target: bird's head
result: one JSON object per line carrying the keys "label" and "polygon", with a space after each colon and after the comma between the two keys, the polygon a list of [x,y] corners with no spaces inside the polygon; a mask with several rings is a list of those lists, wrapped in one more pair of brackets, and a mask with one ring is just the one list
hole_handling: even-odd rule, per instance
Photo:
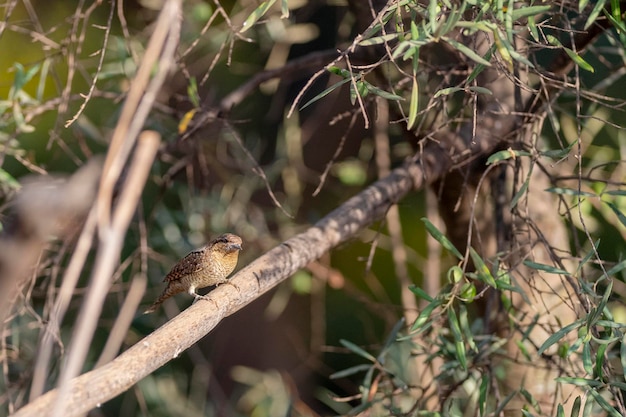
{"label": "bird's head", "polygon": [[242,239],[238,236],[230,233],[226,233],[213,240],[212,245],[211,243],[212,250],[220,252],[224,254],[224,255],[236,253],[242,249]]}

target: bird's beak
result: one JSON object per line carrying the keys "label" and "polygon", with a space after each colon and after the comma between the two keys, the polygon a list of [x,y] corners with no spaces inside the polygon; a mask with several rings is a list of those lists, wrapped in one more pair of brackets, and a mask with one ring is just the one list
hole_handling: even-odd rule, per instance
{"label": "bird's beak", "polygon": [[242,248],[241,244],[233,243],[232,242],[229,246],[230,250],[242,250]]}

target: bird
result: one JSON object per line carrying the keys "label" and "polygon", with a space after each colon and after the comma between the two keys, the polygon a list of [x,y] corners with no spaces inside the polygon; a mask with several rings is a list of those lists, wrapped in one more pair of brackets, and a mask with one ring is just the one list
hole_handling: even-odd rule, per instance
{"label": "bird", "polygon": [[233,271],[237,265],[239,253],[242,249],[242,238],[234,234],[226,233],[211,241],[202,248],[192,251],[176,264],[165,277],[163,281],[168,284],[162,293],[157,299],[143,314],[153,313],[165,300],[178,293],[186,292],[198,299],[209,299],[208,297],[197,294],[197,289],[215,285],[216,286],[227,282],[227,278]]}

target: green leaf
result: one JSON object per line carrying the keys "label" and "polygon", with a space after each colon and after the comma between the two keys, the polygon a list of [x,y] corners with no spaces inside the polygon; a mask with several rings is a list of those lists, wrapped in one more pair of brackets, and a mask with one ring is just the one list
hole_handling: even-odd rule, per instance
{"label": "green leaf", "polygon": [[436,308],[442,304],[441,300],[436,299],[431,302],[422,310],[420,314],[411,328],[411,333],[421,328],[429,319],[431,314],[434,310]]}
{"label": "green leaf", "polygon": [[30,81],[36,74],[40,68],[39,64],[33,66],[27,71],[25,71],[23,66],[19,63],[14,63],[13,68],[15,70],[15,74],[13,83],[9,97],[10,99],[14,99],[17,93],[23,89],[24,85]]}
{"label": "green leaf", "polygon": [[377,45],[386,43],[397,40],[398,38],[398,34],[393,33],[395,34],[388,34],[371,38],[362,40],[358,44],[361,46],[366,46]]}
{"label": "green leaf", "polygon": [[548,150],[540,152],[540,155],[548,157],[554,159],[561,159],[567,156],[575,145],[577,144],[577,141],[572,141],[568,146],[562,149]]}
{"label": "green leaf", "polygon": [[473,333],[470,327],[468,317],[468,312],[466,306],[460,303],[459,308],[459,323],[468,345],[473,351],[478,352],[478,349],[475,342],[473,337]]}
{"label": "green leaf", "polygon": [[591,345],[589,342],[585,342],[583,346],[583,368],[588,375],[593,375],[593,362],[591,359]]}
{"label": "green leaf", "polygon": [[589,29],[589,28],[596,20],[604,8],[604,4],[606,3],[606,0],[596,0],[596,4],[593,8],[593,9],[589,15],[583,29],[585,30]]}
{"label": "green leaf", "polygon": [[463,370],[467,370],[467,363],[465,347],[461,331],[459,322],[455,311],[453,307],[447,309],[448,315],[448,319],[453,336],[455,340],[455,344],[456,358],[461,366]]}
{"label": "green leaf", "polygon": [[516,344],[518,348],[527,360],[530,362],[532,361],[532,358],[525,345],[522,341],[518,340],[517,339]]}
{"label": "green leaf", "polygon": [[622,225],[626,227],[626,217],[616,205],[611,202],[605,201],[603,201],[606,205],[610,207],[617,217]]}
{"label": "green leaf", "polygon": [[494,288],[498,288],[497,284],[491,272],[483,260],[474,249],[470,246],[470,254],[477,272],[479,280],[493,287]]}
{"label": "green leaf", "polygon": [[605,191],[603,194],[619,196],[626,196],[626,190],[607,190],[609,191]]}
{"label": "green leaf", "polygon": [[534,16],[529,16],[527,20],[527,25],[529,29],[530,33],[532,37],[535,42],[539,42],[539,36],[537,27]]}
{"label": "green leaf", "polygon": [[353,343],[349,341],[344,339],[340,339],[340,343],[345,347],[352,351],[354,353],[372,362],[372,363],[376,363],[376,358],[366,351],[360,347]]}
{"label": "green leaf", "polygon": [[602,395],[595,390],[589,390],[588,392],[593,396],[598,405],[606,411],[607,411],[609,416],[616,417],[623,417],[614,407],[609,404],[607,400],[602,397]]}
{"label": "green leaf", "polygon": [[598,387],[604,384],[596,380],[583,378],[573,377],[558,377],[554,379],[557,382],[565,383],[583,387]]}
{"label": "green leaf", "polygon": [[426,293],[423,289],[419,287],[414,285],[410,285],[408,289],[419,297],[431,303],[434,299]]}
{"label": "green leaf", "polygon": [[549,265],[534,262],[529,260],[524,260],[524,265],[532,269],[537,270],[544,271],[550,273],[562,275],[570,275],[569,272]]}
{"label": "green leaf", "polygon": [[536,354],[540,355],[547,349],[556,343],[564,337],[573,330],[577,328],[582,324],[581,320],[578,320],[560,329],[556,332],[548,337],[548,338],[541,346],[538,350]]}
{"label": "green leaf", "polygon": [[478,399],[480,416],[484,416],[485,406],[489,388],[490,383],[490,379],[488,374],[482,375],[479,391],[479,401]]}
{"label": "green leaf", "polygon": [[595,71],[593,67],[579,55],[575,52],[569,48],[563,47],[568,56],[581,68],[589,72],[594,73]]}
{"label": "green leaf", "polygon": [[366,97],[369,93],[366,82],[359,80],[350,84],[350,100],[352,105],[355,105],[358,97]]}
{"label": "green leaf", "polygon": [[517,391],[512,391],[502,400],[496,409],[491,415],[499,416],[508,404],[518,393]]}
{"label": "green leaf", "polygon": [[596,195],[592,193],[569,188],[561,187],[551,187],[545,190],[545,191],[561,195],[571,195],[578,196],[595,197]]}
{"label": "green leaf", "polygon": [[541,413],[541,410],[539,404],[535,398],[534,398],[530,392],[523,388],[522,389],[521,387],[520,392],[525,399],[529,402],[534,409],[540,413]]}
{"label": "green leaf", "polygon": [[493,36],[494,42],[499,53],[502,58],[507,64],[509,71],[513,71],[513,62],[511,56],[512,46],[507,42],[506,42],[498,29],[494,28],[492,32]]}
{"label": "green leaf", "polygon": [[344,78],[350,79],[354,76],[353,75],[350,71],[334,66],[330,66],[327,70],[332,73],[343,77]]}
{"label": "green leaf", "polygon": [[259,19],[265,15],[270,8],[275,2],[277,0],[268,0],[261,3],[248,17],[244,22],[242,28],[240,29],[240,33],[243,33],[250,29]]}
{"label": "green leaf", "polygon": [[414,75],[413,80],[409,110],[409,116],[407,128],[410,130],[414,128],[417,120],[417,116],[419,108],[419,85],[415,76]]}
{"label": "green leaf", "polygon": [[369,370],[372,366],[373,365],[367,364],[361,364],[346,369],[341,371],[336,372],[330,375],[329,378],[332,379],[338,379],[350,376],[360,372]]}
{"label": "green leaf", "polygon": [[6,171],[4,169],[0,168],[0,183],[6,185],[12,189],[16,190],[20,189],[21,186],[19,182],[10,174]]}
{"label": "green leaf", "polygon": [[416,40],[420,38],[419,30],[415,22],[416,21],[411,20],[410,24],[411,38],[412,40]]}
{"label": "green leaf", "polygon": [[310,105],[324,97],[336,89],[347,83],[351,81],[351,79],[350,78],[346,78],[331,86],[326,89],[307,102],[307,103],[300,108],[301,111]]}
{"label": "green leaf", "polygon": [[454,265],[448,270],[447,275],[448,282],[455,284],[461,282],[464,276],[464,272],[458,265]]}
{"label": "green leaf", "polygon": [[534,165],[531,165],[530,171],[524,182],[520,188],[515,194],[512,200],[511,199],[510,208],[512,209],[516,207],[519,201],[526,193],[529,186],[530,179],[531,175]]}
{"label": "green leaf", "polygon": [[608,277],[615,275],[619,272],[626,268],[626,260],[624,260],[622,261],[607,271],[607,276],[610,276]]}
{"label": "green leaf", "polygon": [[601,378],[604,374],[602,370],[602,369],[604,362],[604,355],[606,351],[608,345],[606,344],[601,344],[598,348],[596,353],[596,357],[595,370],[597,376]]}
{"label": "green leaf", "polygon": [[551,35],[547,35],[546,38],[548,42],[552,45],[561,47],[572,60],[581,68],[593,73],[594,72],[594,68],[575,52],[573,50],[562,45],[560,41],[555,36]]}
{"label": "green leaf", "polygon": [[460,91],[464,91],[465,89],[461,87],[447,87],[449,88],[444,88],[439,90],[435,93],[434,98],[436,98],[440,96],[446,95],[446,96]]}
{"label": "green leaf", "polygon": [[609,383],[610,385],[618,387],[621,390],[626,390],[626,383],[618,381],[613,381]]}
{"label": "green leaf", "polygon": [[518,150],[508,149],[507,150],[499,151],[491,155],[487,160],[486,165],[491,165],[501,161],[511,159],[511,158],[515,159],[521,156],[531,156],[530,152]]}
{"label": "green leaf", "polygon": [[[401,96],[393,94],[374,86],[368,82],[364,82],[367,90],[369,92],[376,95],[388,100],[397,101],[401,101],[405,99]],[[363,98],[367,94],[362,94]]]}
{"label": "green leaf", "polygon": [[491,63],[463,44],[452,39],[445,37],[440,38],[448,43],[457,50],[465,55],[474,61],[482,65],[491,66]]}
{"label": "green leaf", "polygon": [[462,260],[463,256],[447,237],[440,232],[427,218],[423,217],[420,221],[424,222],[426,228],[429,234],[436,240],[446,249],[456,256],[458,259]]}
{"label": "green leaf", "polygon": [[[466,84],[470,84],[486,67],[485,65],[477,64],[470,75],[466,80]],[[492,46],[486,53],[483,58],[487,61],[491,60],[492,55],[495,50],[495,45],[492,45]]]}
{"label": "green leaf", "polygon": [[200,99],[198,91],[197,84],[195,77],[191,77],[190,81],[189,79],[189,84],[187,88],[187,92],[190,100],[195,108],[199,108],[200,106]]}
{"label": "green leaf", "polygon": [[492,91],[487,88],[476,86],[472,86],[468,87],[468,89],[469,91],[481,94],[492,95],[493,95]]}
{"label": "green leaf", "polygon": [[570,417],[578,417],[579,415],[581,403],[581,397],[579,396],[577,396],[572,407],[572,411]]}
{"label": "green leaf", "polygon": [[521,7],[517,9],[510,11],[512,17],[514,21],[518,20],[518,19],[530,16],[536,16],[540,14],[544,13],[550,10],[553,6],[547,5],[545,6],[537,6]]}

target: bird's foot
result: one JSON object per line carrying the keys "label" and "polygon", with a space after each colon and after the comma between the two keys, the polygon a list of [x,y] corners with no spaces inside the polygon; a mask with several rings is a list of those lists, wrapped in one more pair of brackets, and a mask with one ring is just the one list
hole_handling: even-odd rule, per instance
{"label": "bird's foot", "polygon": [[210,297],[205,295],[201,295],[196,293],[194,293],[194,301],[191,303],[194,304],[200,299],[210,301],[215,305],[216,309],[218,308],[218,305],[215,300],[214,300]]}
{"label": "bird's foot", "polygon": [[216,284],[216,287],[222,284],[228,284],[234,287],[240,294],[241,292],[241,291],[239,287],[233,283],[228,280],[227,280],[220,283]]}

